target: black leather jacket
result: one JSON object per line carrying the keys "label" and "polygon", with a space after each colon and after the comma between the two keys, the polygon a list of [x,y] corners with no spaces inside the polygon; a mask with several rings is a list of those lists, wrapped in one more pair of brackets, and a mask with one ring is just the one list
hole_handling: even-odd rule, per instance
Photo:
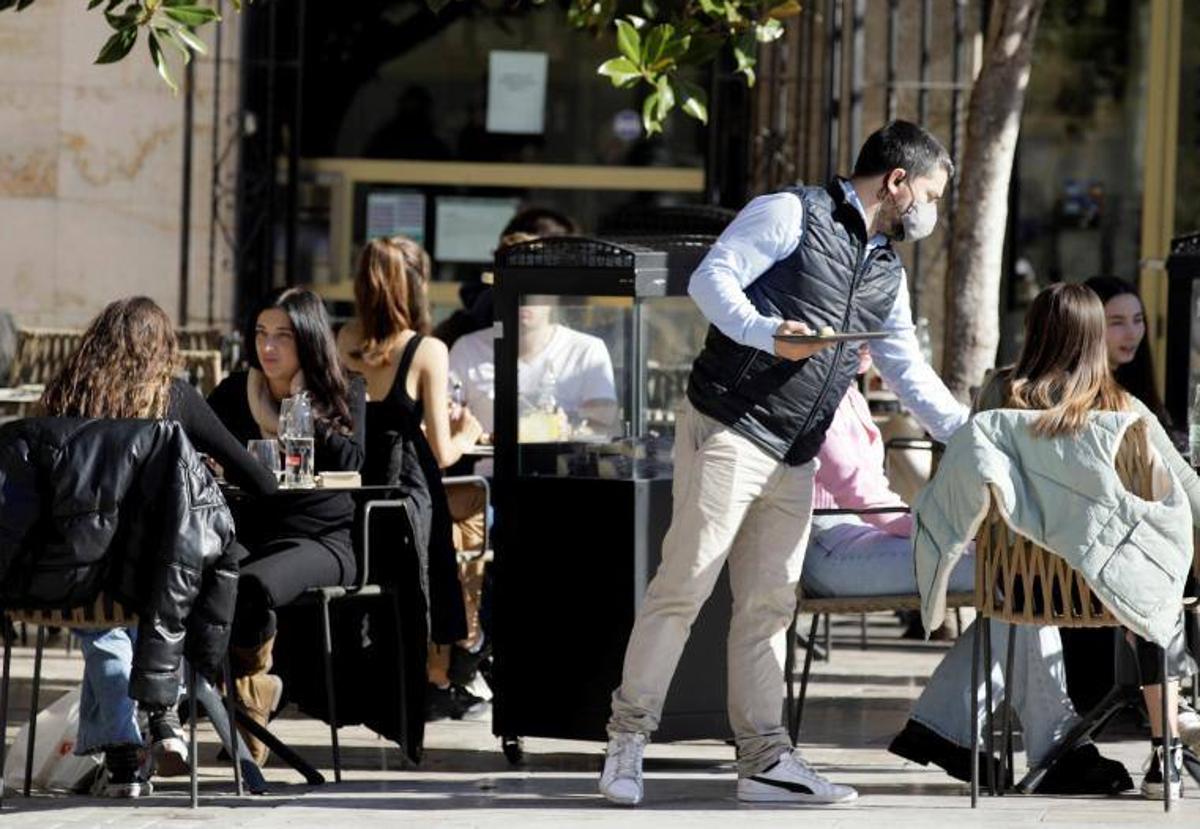
{"label": "black leather jacket", "polygon": [[[756,444],[772,457],[794,466],[816,457],[835,411],[857,371],[858,357],[854,345],[843,343],[796,363],[737,343],[711,325],[703,350],[694,362],[687,395],[695,408]],[[827,326],[841,333],[879,330],[893,308],[903,274],[902,262],[889,244],[868,251],[867,231],[859,210],[848,201],[840,181],[834,180],[824,187],[804,187],[789,191],[803,202],[804,228],[796,252],[776,263],[746,288],[746,295],[761,314],[805,322],[816,331]]]}
{"label": "black leather jacket", "polygon": [[182,654],[207,675],[216,675],[226,650],[236,597],[237,579],[233,522],[222,493],[179,425],[169,421],[32,418],[0,426],[0,605],[24,609],[61,609],[89,605],[102,591],[138,614],[139,624],[129,696],[147,705],[173,705],[178,691],[177,671]]}

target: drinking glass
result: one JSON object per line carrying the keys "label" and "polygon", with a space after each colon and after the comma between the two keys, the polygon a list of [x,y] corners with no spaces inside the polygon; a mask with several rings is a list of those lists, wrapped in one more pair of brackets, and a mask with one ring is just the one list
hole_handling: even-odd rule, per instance
{"label": "drinking glass", "polygon": [[282,458],[278,441],[274,439],[252,439],[247,442],[248,451],[268,470],[278,477],[282,470]]}

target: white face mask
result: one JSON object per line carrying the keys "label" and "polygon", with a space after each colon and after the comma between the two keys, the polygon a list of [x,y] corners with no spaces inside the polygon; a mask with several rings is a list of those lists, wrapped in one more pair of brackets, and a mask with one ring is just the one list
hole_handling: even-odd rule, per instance
{"label": "white face mask", "polygon": [[901,215],[903,230],[902,241],[916,241],[926,238],[931,235],[937,223],[938,214],[936,202],[917,202],[910,184],[910,193],[913,193],[914,200],[909,209]]}

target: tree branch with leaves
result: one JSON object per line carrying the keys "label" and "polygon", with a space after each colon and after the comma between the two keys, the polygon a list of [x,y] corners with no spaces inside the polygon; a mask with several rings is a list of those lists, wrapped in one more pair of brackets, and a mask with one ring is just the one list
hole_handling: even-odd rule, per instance
{"label": "tree branch with leaves", "polygon": [[[221,16],[212,5],[191,0],[88,0],[87,11],[101,11],[113,32],[101,48],[94,63],[109,64],[123,60],[135,47],[143,30],[150,58],[162,80],[174,91],[178,92],[178,85],[170,69],[167,57],[168,49],[177,53],[185,64],[196,54],[207,54],[207,47],[197,33],[197,28],[219,20]],[[0,0],[0,12],[12,9],[19,12],[35,4],[38,0]],[[231,0],[233,7],[240,11],[243,0]]]}
{"label": "tree branch with leaves", "polygon": [[[707,92],[685,74],[711,65],[727,52],[735,69],[751,87],[754,83],[758,46],[778,39],[783,33],[782,19],[801,13],[799,0],[641,0],[633,3],[614,0],[570,0],[566,11],[569,22],[576,28],[602,38],[612,38],[615,54],[596,69],[619,89],[645,87],[648,92],[642,104],[643,126],[648,134],[660,133],[668,117],[677,109],[706,124],[708,116]],[[101,10],[113,32],[95,59],[98,64],[116,63],[130,54],[144,31],[151,61],[166,84],[176,91],[178,87],[166,56],[174,50],[186,64],[194,54],[206,54],[206,47],[196,30],[220,19],[212,0],[89,0],[88,11]],[[484,5],[491,0],[426,0],[427,7],[436,14],[454,2]],[[0,12],[10,9],[21,11],[35,4],[38,0],[0,0]],[[248,0],[230,0],[237,11]],[[547,0],[531,0],[534,5],[543,5]]]}

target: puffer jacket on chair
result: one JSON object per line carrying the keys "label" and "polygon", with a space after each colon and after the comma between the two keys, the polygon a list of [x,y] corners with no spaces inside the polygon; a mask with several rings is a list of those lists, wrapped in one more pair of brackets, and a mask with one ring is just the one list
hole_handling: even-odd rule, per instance
{"label": "puffer jacket on chair", "polygon": [[233,519],[217,485],[178,423],[165,421],[32,418],[0,426],[0,605],[24,609],[63,609],[91,604],[102,591],[138,614],[139,623],[129,695],[143,705],[173,705],[178,693],[177,669],[184,654],[205,675],[216,675],[227,646],[237,590]]}
{"label": "puffer jacket on chair", "polygon": [[1121,482],[1114,463],[1125,432],[1140,416],[1129,412],[1092,412],[1082,433],[1051,438],[1034,436],[1032,427],[1041,412],[999,409],[979,413],[949,441],[935,477],[914,504],[914,559],[926,630],[936,629],[944,618],[944,598],[949,575],[988,511],[992,497],[1010,528],[1055,554],[1082,574],[1098,597],[1126,627],[1149,641],[1166,647],[1178,627],[1184,586],[1192,560],[1192,517],[1186,494],[1173,472],[1159,464],[1161,499],[1149,502],[1129,492]]}

